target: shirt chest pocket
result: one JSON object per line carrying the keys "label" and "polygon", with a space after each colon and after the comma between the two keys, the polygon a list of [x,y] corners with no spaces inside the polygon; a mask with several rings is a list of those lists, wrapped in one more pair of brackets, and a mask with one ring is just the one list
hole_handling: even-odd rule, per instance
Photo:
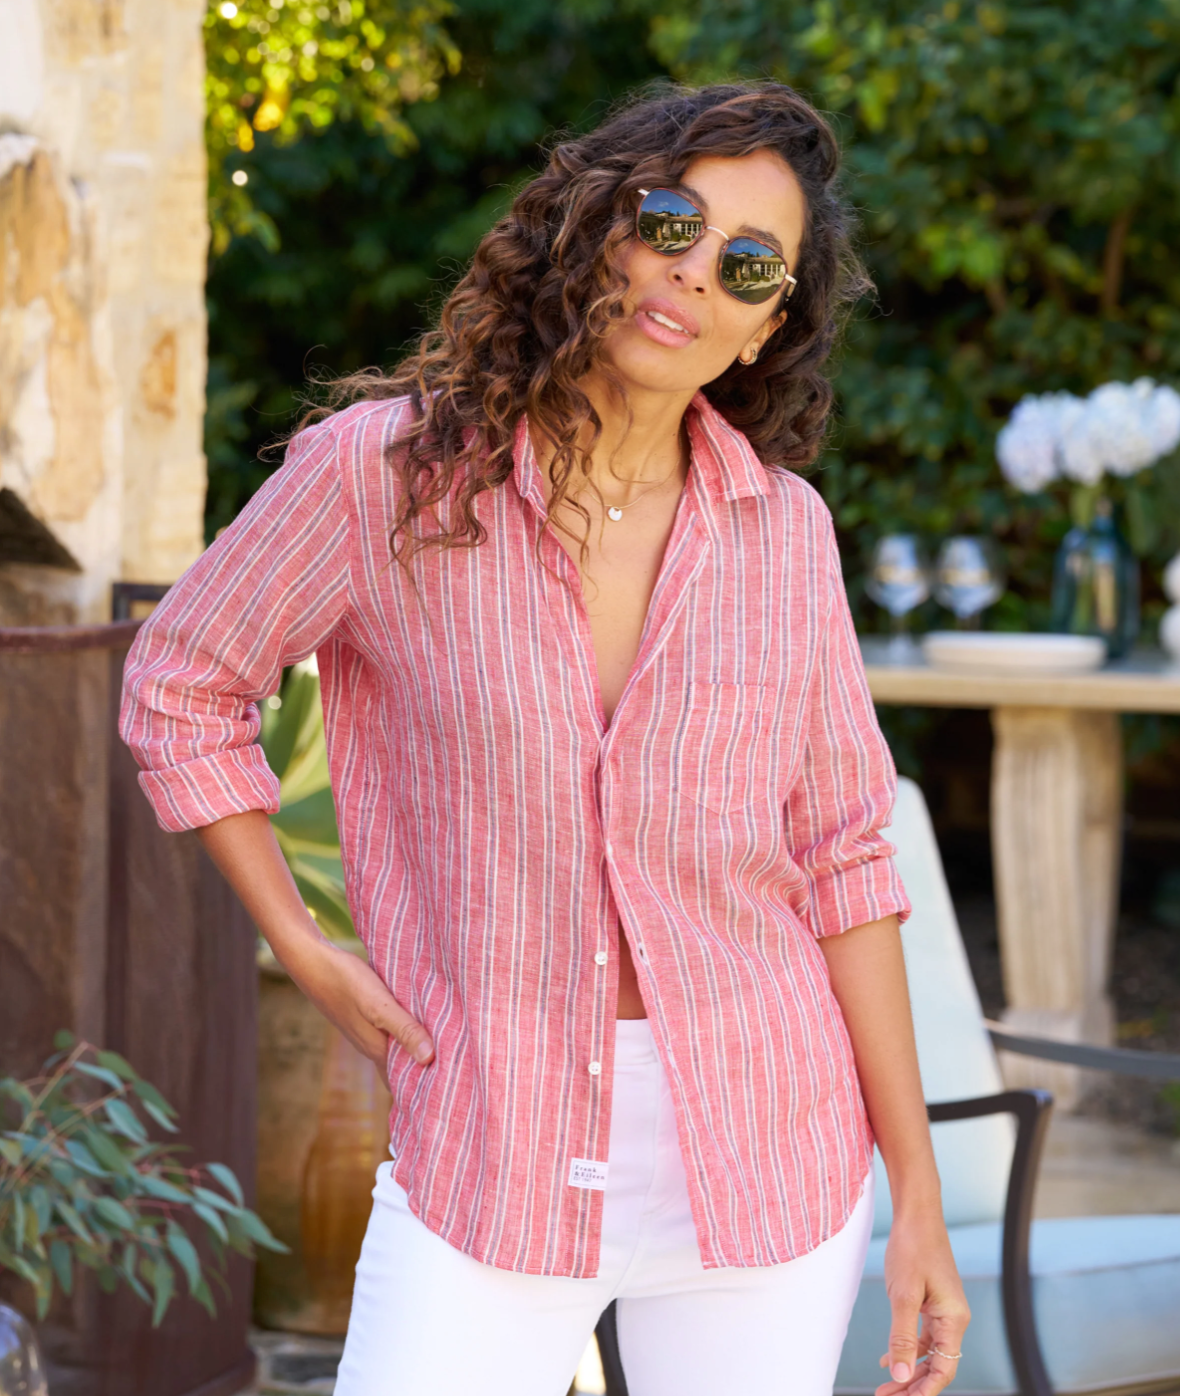
{"label": "shirt chest pocket", "polygon": [[696,681],[690,684],[679,768],[678,793],[715,812],[724,815],[756,802],[765,803],[776,797],[778,764],[773,691],[764,684]]}

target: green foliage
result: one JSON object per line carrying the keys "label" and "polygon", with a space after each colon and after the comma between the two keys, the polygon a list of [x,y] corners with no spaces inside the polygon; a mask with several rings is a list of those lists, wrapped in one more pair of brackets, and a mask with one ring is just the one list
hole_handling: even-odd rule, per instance
{"label": "green foliage", "polygon": [[663,71],[647,50],[648,23],[638,8],[613,0],[462,0],[446,27],[463,60],[459,73],[440,80],[437,98],[408,105],[401,114],[413,141],[399,148],[359,120],[339,120],[285,145],[273,132],[256,133],[252,152],[210,150],[213,186],[229,166],[247,171],[253,206],[282,237],[273,250],[257,237],[238,235],[211,264],[209,285],[211,398],[205,446],[210,459],[209,536],[232,519],[262,478],[256,452],[276,435],[290,431],[309,367],[339,373],[370,364],[389,364],[427,324],[434,308],[514,190],[541,162],[538,146],[555,128],[587,127],[631,87]]}
{"label": "green foliage", "polygon": [[305,903],[327,937],[360,950],[348,905],[334,802],[330,782],[318,671],[312,659],[293,666],[286,675],[280,694],[268,700],[263,710],[261,741],[269,766],[280,781],[281,810],[270,818],[278,842]]}
{"label": "green foliage", "polygon": [[[516,186],[539,162],[537,143],[554,127],[584,128],[599,119],[607,103],[646,78],[668,74],[695,81],[740,75],[779,77],[799,87],[833,115],[846,145],[849,190],[862,214],[864,252],[880,292],[849,332],[839,368],[839,416],[817,482],[837,516],[853,600],[863,624],[878,618],[862,601],[857,565],[876,535],[905,526],[936,540],[954,530],[986,530],[1002,542],[1013,585],[988,622],[1003,627],[1046,625],[1052,552],[1069,524],[1065,487],[1024,498],[1004,483],[993,459],[994,433],[1024,392],[1065,388],[1083,394],[1107,379],[1180,381],[1180,272],[1171,245],[1180,204],[1180,0],[958,0],[920,5],[907,0],[456,0],[445,27],[462,67],[437,79],[437,98],[400,109],[411,141],[396,145],[359,120],[335,121],[288,145],[261,131],[251,152],[234,151],[258,211],[281,236],[281,247],[239,236],[214,263],[209,290],[215,383],[242,390],[212,441],[211,529],[231,518],[257,480],[252,454],[268,436],[287,429],[310,355],[332,372],[396,358]],[[1173,461],[1143,476],[1124,522],[1145,568],[1147,620],[1162,611],[1158,568],[1180,545],[1180,467]],[[930,602],[918,625],[939,619]]]}
{"label": "green foliage", "polygon": [[199,1252],[180,1219],[201,1224],[196,1229],[215,1258],[214,1279],[221,1283],[227,1248],[252,1256],[255,1246],[285,1251],[254,1212],[244,1206],[242,1191],[232,1171],[221,1163],[188,1168],[178,1160],[178,1146],[151,1142],[148,1123],[175,1134],[176,1113],[159,1092],[116,1053],[99,1050],[63,1031],[54,1041],[59,1050],[33,1080],[0,1079],[0,1125],[8,1118],[15,1127],[0,1131],[0,1267],[20,1276],[34,1288],[38,1317],[46,1315],[56,1283],[67,1294],[72,1293],[75,1262],[94,1270],[104,1291],[124,1283],[153,1308],[153,1325],[159,1325],[176,1291],[176,1269],[182,1274],[189,1294],[214,1316],[215,1305]]}
{"label": "green foliage", "polygon": [[224,251],[234,234],[255,235],[273,249],[280,239],[273,221],[255,206],[234,153],[254,150],[256,132],[270,132],[286,143],[345,118],[381,134],[395,152],[413,149],[416,137],[401,117],[404,105],[435,96],[443,73],[457,71],[461,60],[442,23],[451,8],[447,0],[332,0],[331,4],[257,0],[214,0],[206,12],[206,103],[211,175],[211,216],[214,252]]}
{"label": "green foliage", "polygon": [[[993,461],[993,436],[1024,392],[1066,388],[1082,393],[1109,379],[1180,379],[1180,276],[1171,247],[1180,191],[1177,149],[1180,7],[1175,0],[1073,0],[1067,3],[901,3],[897,0],[757,0],[665,0],[653,37],[663,61],[685,78],[765,73],[790,81],[835,115],[847,146],[849,185],[862,215],[866,256],[879,289],[878,307],[851,331],[839,380],[840,421],[820,482],[854,559],[881,531],[905,525],[936,537],[961,528],[993,532],[1004,544],[1015,588],[994,619],[1000,625],[1044,624],[1052,550],[1068,525],[1067,491],[1025,498],[1005,486]],[[1137,550],[1157,566],[1180,545],[1180,473],[1173,462],[1136,482],[1147,495],[1128,522]]]}

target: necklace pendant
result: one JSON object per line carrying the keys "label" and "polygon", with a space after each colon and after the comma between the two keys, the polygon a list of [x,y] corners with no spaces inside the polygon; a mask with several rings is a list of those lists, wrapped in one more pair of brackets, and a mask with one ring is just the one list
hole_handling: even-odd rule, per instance
{"label": "necklace pendant", "polygon": [[608,517],[613,521],[618,521],[622,519],[623,515],[623,510],[616,506],[610,506],[607,510]]}

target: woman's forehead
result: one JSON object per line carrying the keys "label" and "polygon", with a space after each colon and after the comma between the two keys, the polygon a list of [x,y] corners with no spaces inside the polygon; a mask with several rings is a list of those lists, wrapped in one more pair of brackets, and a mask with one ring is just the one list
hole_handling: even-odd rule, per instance
{"label": "woman's forehead", "polygon": [[[701,156],[689,163],[677,186],[702,205],[702,211],[732,234],[755,227],[771,231],[785,244],[798,240],[802,233],[805,210],[804,197],[797,178],[785,160],[771,149],[761,149],[744,156]],[[724,221],[727,216],[735,226],[727,228]]]}

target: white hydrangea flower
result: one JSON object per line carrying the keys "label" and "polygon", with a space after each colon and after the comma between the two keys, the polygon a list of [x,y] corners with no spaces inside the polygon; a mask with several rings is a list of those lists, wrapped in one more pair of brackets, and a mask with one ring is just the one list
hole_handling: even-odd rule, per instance
{"label": "white hydrangea flower", "polygon": [[[1148,433],[1152,441],[1155,459],[1168,455],[1180,444],[1180,394],[1168,385],[1153,386],[1145,411]],[[1152,380],[1138,380],[1150,384]]]}
{"label": "white hydrangea flower", "polygon": [[1029,395],[1022,399],[997,437],[996,448],[997,458],[1004,476],[1017,488],[1026,493],[1036,492],[1057,477],[1057,446],[1059,410],[1047,400],[1058,395]]}
{"label": "white hydrangea flower", "polygon": [[1087,401],[1086,414],[1095,452],[1101,457],[1107,470],[1117,476],[1128,477],[1152,463],[1157,457],[1150,425],[1150,414],[1154,385],[1150,379],[1140,379],[1134,384],[1108,383],[1094,390]]}
{"label": "white hydrangea flower", "polygon": [[1066,392],[1024,397],[997,438],[997,456],[1005,477],[1024,492],[1034,492],[1060,476],[1090,487],[1099,483],[1106,473],[1127,478],[1180,446],[1180,393],[1143,377],[1132,384],[1111,382],[1098,387],[1085,400]]}
{"label": "white hydrangea flower", "polygon": [[1167,565],[1163,574],[1163,589],[1169,600],[1180,605],[1180,552]]}
{"label": "white hydrangea flower", "polygon": [[1163,615],[1160,626],[1160,644],[1175,664],[1180,664],[1180,605],[1173,605]]}

